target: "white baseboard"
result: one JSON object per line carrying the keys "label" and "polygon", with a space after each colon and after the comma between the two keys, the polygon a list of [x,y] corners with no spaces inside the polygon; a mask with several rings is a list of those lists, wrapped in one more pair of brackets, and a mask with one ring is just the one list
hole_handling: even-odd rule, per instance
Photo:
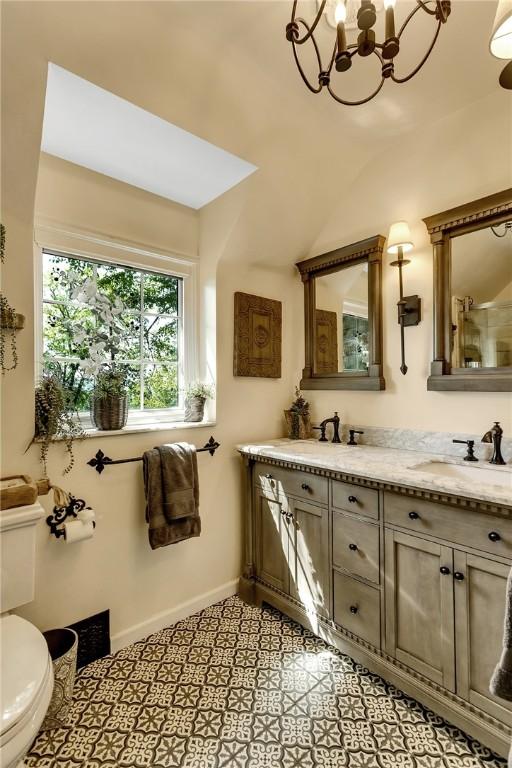
{"label": "white baseboard", "polygon": [[213,590],[204,593],[186,602],[180,604],[169,610],[157,614],[138,624],[132,626],[111,637],[112,654],[133,643],[141,640],[151,634],[167,627],[237,593],[239,579],[237,578]]}

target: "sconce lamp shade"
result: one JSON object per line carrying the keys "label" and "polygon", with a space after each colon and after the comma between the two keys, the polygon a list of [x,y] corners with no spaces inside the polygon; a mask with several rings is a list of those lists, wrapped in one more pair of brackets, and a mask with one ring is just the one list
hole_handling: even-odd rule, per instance
{"label": "sconce lamp shade", "polygon": [[497,58],[504,59],[512,59],[512,0],[499,0],[498,6],[490,42],[490,53]]}
{"label": "sconce lamp shade", "polygon": [[387,252],[390,254],[398,254],[401,247],[403,253],[407,252],[412,250],[414,246],[408,224],[404,221],[400,221],[391,225],[388,236],[387,247]]}

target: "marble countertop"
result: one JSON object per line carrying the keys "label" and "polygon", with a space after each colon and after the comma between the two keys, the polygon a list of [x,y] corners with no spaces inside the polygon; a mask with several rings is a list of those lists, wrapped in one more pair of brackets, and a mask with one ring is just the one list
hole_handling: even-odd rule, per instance
{"label": "marble countertop", "polygon": [[312,466],[410,487],[442,492],[512,508],[512,465],[494,466],[485,461],[471,463],[441,454],[366,445],[348,446],[343,444],[321,443],[317,440],[300,440],[279,439],[236,446],[240,452],[255,458],[261,456],[308,466]]}

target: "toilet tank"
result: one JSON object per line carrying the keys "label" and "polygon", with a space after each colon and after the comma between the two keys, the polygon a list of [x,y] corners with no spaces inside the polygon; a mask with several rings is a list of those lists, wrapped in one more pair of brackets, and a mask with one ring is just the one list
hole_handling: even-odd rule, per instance
{"label": "toilet tank", "polygon": [[31,505],[3,510],[0,511],[0,558],[1,580],[0,612],[4,613],[33,600],[35,588],[35,537],[36,525],[45,512],[39,502]]}

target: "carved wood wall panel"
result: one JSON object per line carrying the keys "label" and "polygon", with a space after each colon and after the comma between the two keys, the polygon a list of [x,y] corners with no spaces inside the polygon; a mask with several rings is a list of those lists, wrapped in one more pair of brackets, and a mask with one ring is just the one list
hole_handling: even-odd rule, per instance
{"label": "carved wood wall panel", "polygon": [[315,350],[316,354],[315,365],[315,371],[320,374],[331,373],[336,373],[338,369],[337,317],[337,313],[332,311],[316,309],[315,316],[315,335],[316,339]]}
{"label": "carved wood wall panel", "polygon": [[278,301],[236,291],[234,298],[234,376],[281,378],[282,315],[282,304]]}

